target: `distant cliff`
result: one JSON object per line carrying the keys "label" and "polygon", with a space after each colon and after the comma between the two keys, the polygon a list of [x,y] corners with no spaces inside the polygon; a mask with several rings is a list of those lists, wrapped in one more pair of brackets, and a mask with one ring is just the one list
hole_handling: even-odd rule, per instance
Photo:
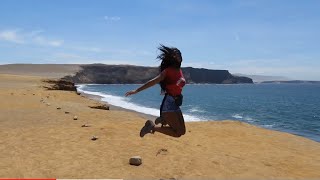
{"label": "distant cliff", "polygon": [[[159,72],[158,68],[156,67],[130,66],[132,65],[113,65],[95,64],[90,65],[81,65],[82,70],[78,71],[74,76],[67,76],[62,79],[70,80],[76,83],[85,83],[108,84],[139,84],[144,83],[149,80],[155,77]],[[252,79],[245,77],[234,76],[226,70],[216,70],[202,69],[187,67],[182,69],[187,83],[198,83],[221,84],[249,83],[253,83]]]}

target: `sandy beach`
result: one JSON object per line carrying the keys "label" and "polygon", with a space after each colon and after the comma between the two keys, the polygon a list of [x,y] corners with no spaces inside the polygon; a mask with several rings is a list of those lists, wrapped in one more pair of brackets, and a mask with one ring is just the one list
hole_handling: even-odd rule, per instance
{"label": "sandy beach", "polygon": [[[47,90],[42,87],[46,84],[42,80],[50,77],[37,74],[19,75],[2,73],[0,77],[0,169],[0,178],[93,178],[156,179],[165,178],[188,179],[192,178],[201,179],[320,179],[320,143],[305,138],[282,132],[273,131],[236,121],[194,122],[186,123],[187,129],[187,134],[179,138],[174,138],[158,133],[146,135],[143,139],[139,137],[139,132],[145,121],[145,117],[137,113],[118,109],[105,110],[93,109],[88,106],[99,105],[98,101],[79,95],[74,92],[51,90]],[[131,156],[141,156],[143,164],[139,166],[128,165]],[[93,135],[99,138],[95,141],[90,140]],[[80,127],[84,124],[89,124],[91,127]],[[74,116],[78,116],[78,120],[73,120]]]}

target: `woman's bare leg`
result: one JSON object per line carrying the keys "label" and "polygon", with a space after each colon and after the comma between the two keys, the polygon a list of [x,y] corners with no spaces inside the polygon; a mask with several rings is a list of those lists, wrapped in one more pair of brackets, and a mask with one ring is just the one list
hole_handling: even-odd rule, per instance
{"label": "woman's bare leg", "polygon": [[169,126],[170,127],[154,127],[154,129],[153,130],[170,136],[175,137],[179,137],[185,134],[186,128],[185,130],[185,125],[183,116],[181,111],[176,111],[178,112],[163,112],[162,114],[162,118],[164,118],[164,119]]}

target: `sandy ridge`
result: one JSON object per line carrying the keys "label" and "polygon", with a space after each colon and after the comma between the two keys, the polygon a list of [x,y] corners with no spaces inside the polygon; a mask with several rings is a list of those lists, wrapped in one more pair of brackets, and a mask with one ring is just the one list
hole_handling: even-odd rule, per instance
{"label": "sandy ridge", "polygon": [[[118,110],[104,111],[87,107],[99,103],[95,101],[78,95],[74,92],[56,91],[47,91],[42,88],[43,84],[41,80],[45,77],[10,75],[0,74],[0,140],[0,178],[150,178],[157,179],[161,178],[240,179],[320,179],[320,143],[301,137],[281,132],[272,131],[236,121],[198,122],[187,123],[187,135],[177,139],[160,134],[148,135],[142,139],[137,135],[145,119],[137,113]],[[143,157],[143,164],[138,167],[128,165],[129,157],[139,155]],[[86,122],[92,126],[84,129],[80,126]],[[100,138],[96,141],[90,141],[92,134]],[[79,116],[78,120],[73,120],[74,115]],[[168,151],[160,151],[164,148]],[[69,110],[69,114],[64,113]],[[57,110],[58,105],[61,109]],[[40,102],[42,98],[44,102]]]}

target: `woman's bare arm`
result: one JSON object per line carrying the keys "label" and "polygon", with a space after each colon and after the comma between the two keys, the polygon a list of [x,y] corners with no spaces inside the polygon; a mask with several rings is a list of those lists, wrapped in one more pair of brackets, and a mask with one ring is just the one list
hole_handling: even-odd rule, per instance
{"label": "woman's bare arm", "polygon": [[139,92],[155,85],[156,84],[157,84],[162,81],[165,77],[165,73],[161,72],[163,73],[161,73],[157,76],[154,78],[150,80],[146,83],[144,84],[140,87],[135,90],[130,91],[125,94],[125,96],[127,96],[135,94]]}

